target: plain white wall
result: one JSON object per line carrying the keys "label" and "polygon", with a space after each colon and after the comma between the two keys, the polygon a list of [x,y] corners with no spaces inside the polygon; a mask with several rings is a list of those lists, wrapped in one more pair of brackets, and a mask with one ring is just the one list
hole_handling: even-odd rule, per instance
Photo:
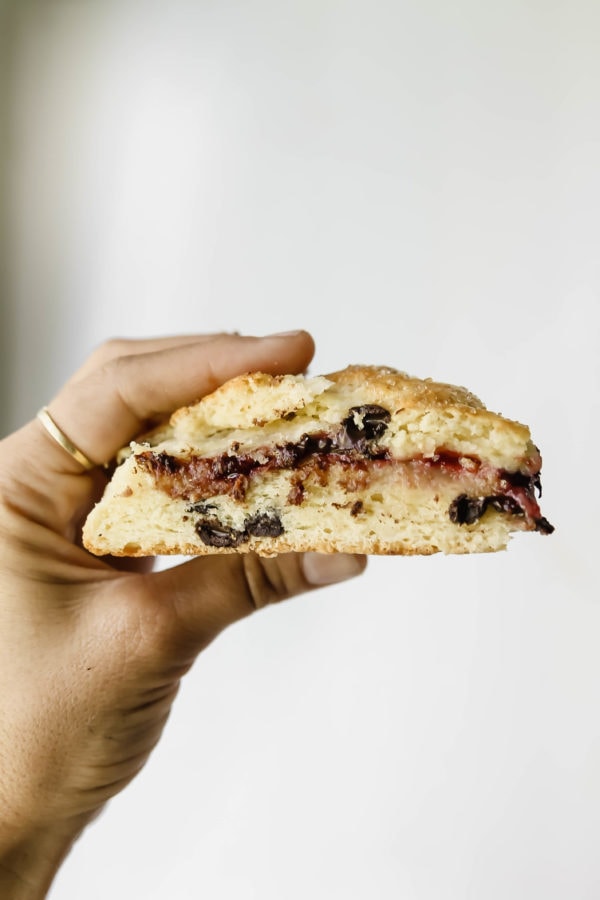
{"label": "plain white wall", "polygon": [[600,7],[585,0],[379,2],[324,0],[233,2],[90,1],[23,4],[17,20],[11,113],[11,424],[31,416],[93,346],[108,336],[227,329],[258,333],[307,326],[318,339],[314,373],[356,362],[382,363],[468,385],[492,408],[529,423],[545,457],[543,510],[558,528],[553,537],[521,536],[506,553],[482,558],[374,559],[362,580],[272,609],[234,627],[203,655],[185,683],[162,742],[144,772],[84,835],[54,885],[52,900],[155,898],[409,900],[597,898],[600,894],[600,676],[595,457],[599,435],[600,64],[597,59]]}

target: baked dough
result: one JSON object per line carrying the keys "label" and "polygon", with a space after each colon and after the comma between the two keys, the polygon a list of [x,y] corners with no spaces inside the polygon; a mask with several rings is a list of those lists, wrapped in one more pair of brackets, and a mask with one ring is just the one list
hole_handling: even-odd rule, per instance
{"label": "baked dough", "polygon": [[540,491],[541,458],[527,427],[487,410],[478,399],[464,388],[418,379],[387,367],[351,366],[342,371],[318,377],[253,373],[234,378],[194,405],[176,411],[166,426],[132,444],[116,469],[104,495],[88,517],[83,532],[84,547],[98,555],[132,556],[250,552],[266,556],[289,551],[339,551],[378,554],[466,553],[504,549],[512,531],[552,532],[553,528],[541,514],[535,493]]}

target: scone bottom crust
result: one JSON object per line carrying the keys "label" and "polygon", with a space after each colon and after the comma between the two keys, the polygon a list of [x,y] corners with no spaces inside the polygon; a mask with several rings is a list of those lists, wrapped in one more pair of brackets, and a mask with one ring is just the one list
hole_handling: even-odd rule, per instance
{"label": "scone bottom crust", "polygon": [[[351,367],[340,373],[313,380],[308,388],[299,376],[242,376],[219,389],[225,401],[233,401],[230,428],[215,420],[222,413],[214,395],[207,399],[208,423],[202,413],[203,402],[173,415],[171,431],[162,431],[159,445],[135,444],[84,527],[84,543],[93,553],[134,556],[168,553],[193,554],[253,551],[266,556],[293,550],[338,551],[390,554],[470,553],[504,549],[512,531],[554,532],[539,508],[541,458],[526,427],[490,412],[465,389],[410,378],[389,368]],[[279,404],[275,414],[260,402],[265,384]],[[292,408],[286,408],[286,379],[293,379]]]}

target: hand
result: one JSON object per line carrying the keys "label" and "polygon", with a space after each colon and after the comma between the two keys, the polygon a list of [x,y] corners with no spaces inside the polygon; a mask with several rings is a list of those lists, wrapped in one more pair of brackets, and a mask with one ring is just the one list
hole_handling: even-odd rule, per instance
{"label": "hand", "polygon": [[[199,653],[228,625],[267,604],[358,574],[364,567],[364,558],[344,555],[290,554],[268,560],[249,555],[206,556],[151,575],[147,561],[100,560],[87,553],[78,542],[81,523],[107,481],[100,467],[87,473],[35,420],[0,443],[0,895],[4,898],[43,898],[55,872],[76,837],[109,798],[122,789],[142,767],[161,734],[182,677]],[[229,378],[251,369],[278,373],[303,371],[312,357],[313,343],[308,333],[300,332],[288,335],[254,338],[228,335],[111,342],[100,348],[50,403],[51,416],[75,444],[91,459],[101,464],[154,420],[208,393]]]}

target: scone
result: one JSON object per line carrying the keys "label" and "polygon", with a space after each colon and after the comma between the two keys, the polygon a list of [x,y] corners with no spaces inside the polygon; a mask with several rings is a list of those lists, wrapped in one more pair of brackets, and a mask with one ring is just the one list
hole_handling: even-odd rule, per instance
{"label": "scone", "polygon": [[339,551],[378,554],[466,553],[504,549],[512,531],[553,532],[553,528],[541,514],[536,495],[540,490],[541,458],[527,427],[488,411],[478,399],[463,388],[412,378],[391,368],[352,366],[325,377],[279,376],[257,373],[236,377],[194,405],[175,411],[168,425],[139,443],[133,443],[125,460],[117,467],[104,495],[88,517],[83,534],[84,545],[95,554],[129,556],[254,552],[266,556],[288,551]]}

